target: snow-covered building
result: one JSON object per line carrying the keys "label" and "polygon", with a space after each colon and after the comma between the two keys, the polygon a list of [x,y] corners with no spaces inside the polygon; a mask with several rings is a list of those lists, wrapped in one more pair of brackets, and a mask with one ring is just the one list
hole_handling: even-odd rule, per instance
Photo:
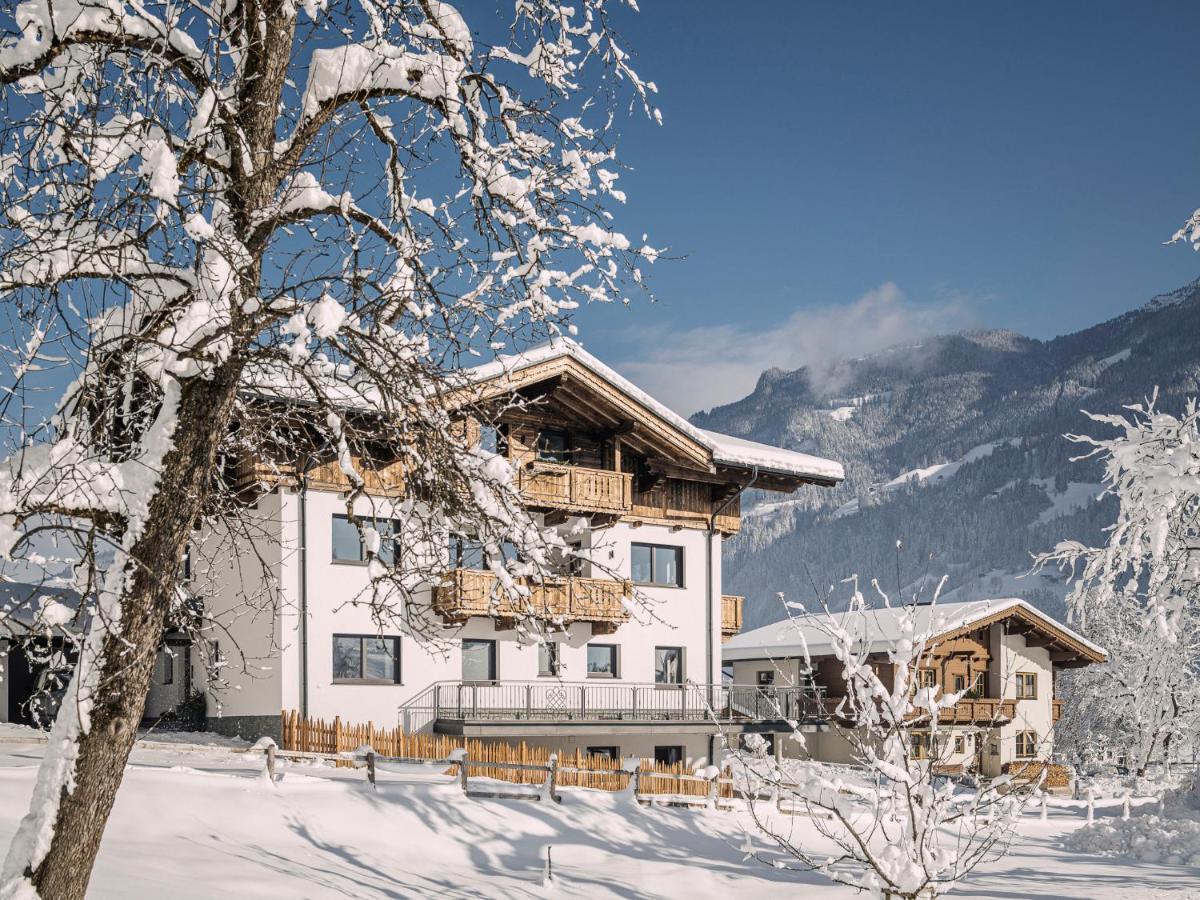
{"label": "snow-covered building", "polygon": [[[805,484],[834,485],[843,479],[842,467],[829,460],[698,429],[573,343],[559,338],[518,356],[503,358],[466,373],[477,397],[522,397],[497,418],[495,432],[481,437],[512,462],[524,503],[543,526],[556,528],[574,552],[558,576],[531,584],[530,604],[544,618],[546,641],[535,640],[516,611],[495,602],[494,580],[472,535],[447,534],[444,576],[421,592],[418,600],[439,629],[432,644],[378,625],[361,599],[369,586],[368,568],[357,528],[346,517],[348,482],[334,459],[305,472],[248,461],[238,471],[261,542],[230,554],[198,553],[190,588],[203,602],[227,666],[228,687],[210,701],[209,727],[249,737],[278,730],[280,711],[296,709],[306,716],[500,740],[519,739],[560,748],[698,762],[710,757],[714,728],[708,709],[737,706],[721,679],[721,642],[741,627],[741,599],[722,593],[721,543],[740,528],[740,494],[747,488],[788,493]],[[354,514],[373,520],[384,535],[403,533],[403,494],[384,474],[355,503]],[[262,580],[264,561],[275,602],[266,610],[243,606],[246,580]],[[240,546],[227,535],[207,535],[212,546]]]}
{"label": "snow-covered building", "polygon": [[[936,687],[940,693],[962,695],[956,704],[940,711],[937,732],[915,726],[911,734],[914,756],[929,756],[948,772],[976,771],[994,777],[1015,763],[1049,759],[1053,751],[1054,726],[1061,714],[1061,701],[1055,699],[1055,679],[1058,671],[1106,661],[1106,651],[1021,599],[1000,599],[932,604],[921,608],[914,624],[916,635],[928,635],[915,680],[920,687]],[[842,663],[837,660],[822,614],[807,614],[740,634],[725,643],[721,653],[735,683],[758,685],[760,706],[780,708],[794,720],[817,715],[833,722],[846,691]],[[857,626],[858,652],[864,652],[886,688],[892,685],[894,668],[887,655],[906,637],[902,611],[892,607],[866,610]],[[845,726],[822,728],[805,737],[805,752],[813,758],[830,762],[852,763]],[[797,742],[786,739],[791,727],[780,721],[774,736],[776,754],[795,756],[801,752]]]}

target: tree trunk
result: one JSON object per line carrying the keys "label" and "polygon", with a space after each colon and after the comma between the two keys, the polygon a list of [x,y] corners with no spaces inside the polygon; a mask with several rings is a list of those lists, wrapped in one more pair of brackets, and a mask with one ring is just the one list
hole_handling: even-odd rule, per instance
{"label": "tree trunk", "polygon": [[117,629],[104,640],[99,683],[91,712],[90,729],[79,738],[73,790],[63,788],[50,850],[29,877],[44,900],[77,900],[84,897],[97,852],[141,719],[157,652],[160,646],[186,544],[216,471],[216,450],[228,427],[240,376],[240,365],[231,363],[220,369],[212,380],[194,378],[183,384],[173,447],[163,460],[158,490],[149,507],[142,533],[132,548],[128,587],[120,602],[121,620]]}

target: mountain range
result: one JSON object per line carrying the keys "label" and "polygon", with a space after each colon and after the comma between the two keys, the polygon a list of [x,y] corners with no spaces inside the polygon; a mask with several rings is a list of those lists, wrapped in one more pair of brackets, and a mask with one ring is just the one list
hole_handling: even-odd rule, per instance
{"label": "mountain range", "polygon": [[742,532],[727,545],[724,560],[725,590],[746,596],[747,629],[784,617],[778,594],[804,603],[833,588],[834,598],[848,596],[844,580],[856,574],[865,590],[873,579],[894,595],[946,578],[945,593],[955,600],[1020,595],[1052,614],[1061,616],[1068,578],[1055,570],[1029,575],[1033,557],[1067,538],[1097,543],[1114,517],[1114,500],[1101,497],[1101,470],[1097,460],[1072,460],[1088,450],[1064,435],[1112,433],[1110,427],[1089,419],[1084,411],[1113,414],[1158,392],[1158,408],[1177,414],[1200,389],[1200,284],[1200,279],[1109,321],[1045,342],[1000,329],[949,334],[815,369],[765,370],[747,398],[693,416],[699,426],[840,460],[846,468],[846,481],[835,489],[805,488],[786,498],[747,492]]}

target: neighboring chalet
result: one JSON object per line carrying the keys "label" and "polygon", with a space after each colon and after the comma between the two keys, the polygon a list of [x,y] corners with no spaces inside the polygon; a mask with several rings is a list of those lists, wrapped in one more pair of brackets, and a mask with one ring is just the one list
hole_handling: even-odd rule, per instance
{"label": "neighboring chalet", "polygon": [[[1015,763],[1049,760],[1053,747],[1053,728],[1061,713],[1061,701],[1055,698],[1055,682],[1058,671],[1106,661],[1106,651],[1020,599],[930,604],[917,619],[917,631],[930,634],[917,676],[919,685],[963,695],[954,707],[941,711],[936,735],[917,727],[911,733],[914,758],[930,758],[947,773],[970,771],[997,777]],[[776,707],[792,720],[811,721],[820,709],[829,720],[846,693],[843,671],[816,614],[800,616],[735,636],[724,645],[722,655],[735,684],[755,684],[760,690],[757,702],[761,708]],[[871,662],[886,686],[892,679],[892,666],[887,655],[901,635],[897,609],[866,610],[861,633]],[[824,761],[850,763],[850,746],[841,728],[832,727],[804,735],[809,756]],[[799,755],[798,742],[786,739],[790,729],[784,724],[772,737],[777,755]],[[805,665],[805,645],[812,670]],[[766,719],[770,716],[760,711],[755,718]]]}
{"label": "neighboring chalet", "polygon": [[[531,607],[544,612],[550,643],[538,643],[516,627],[515,612],[492,600],[493,576],[483,565],[481,547],[468,535],[448,535],[445,577],[427,589],[424,602],[442,629],[437,647],[397,633],[379,634],[367,608],[351,603],[369,584],[357,530],[346,518],[347,481],[334,460],[311,469],[302,492],[298,474],[270,461],[245,460],[237,469],[238,484],[257,515],[277,597],[274,614],[246,610],[238,599],[243,578],[261,579],[261,559],[205,561],[215,554],[200,552],[189,590],[203,600],[223,652],[262,665],[253,678],[228,668],[233,689],[220,692],[220,714],[210,701],[210,728],[251,738],[278,731],[281,710],[297,709],[307,716],[483,738],[524,740],[558,749],[696,762],[712,758],[715,729],[708,709],[732,710],[729,691],[721,685],[721,641],[740,630],[743,599],[722,593],[721,545],[740,528],[740,495],[747,488],[788,493],[805,484],[832,486],[843,480],[842,466],[829,460],[701,430],[638,389],[572,341],[557,339],[516,356],[506,357],[465,373],[477,400],[521,396],[481,438],[510,460],[527,506],[545,526],[558,528],[579,554],[568,570],[532,585]],[[382,480],[357,501],[357,515],[403,518],[396,490]],[[645,615],[633,596],[647,600]]]}

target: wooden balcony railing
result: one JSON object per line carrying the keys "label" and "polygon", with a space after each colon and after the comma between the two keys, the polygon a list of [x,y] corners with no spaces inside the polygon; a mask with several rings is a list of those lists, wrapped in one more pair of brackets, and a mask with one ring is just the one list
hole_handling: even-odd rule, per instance
{"label": "wooden balcony railing", "polygon": [[1062,701],[1055,698],[1052,702],[1052,722],[1057,723],[1061,717],[1062,713]]}
{"label": "wooden balcony railing", "polygon": [[626,473],[548,462],[532,462],[518,468],[518,485],[526,502],[535,507],[545,507],[575,512],[626,515],[632,510],[632,476]]}
{"label": "wooden balcony railing", "polygon": [[567,577],[524,582],[529,589],[528,597],[514,599],[497,590],[497,578],[489,571],[456,569],[446,575],[443,584],[436,586],[433,592],[433,609],[448,621],[461,622],[473,616],[484,616],[502,619],[539,618],[563,623],[578,622],[591,622],[595,633],[610,633],[631,618],[624,601],[633,594],[630,582],[577,577]]}
{"label": "wooden balcony railing", "polygon": [[1012,700],[1003,700],[992,698],[970,700],[962,699],[955,706],[939,711],[939,722],[943,724],[987,724],[1003,720],[1011,720],[1016,714],[1016,702]]}
{"label": "wooden balcony railing", "polygon": [[724,594],[721,598],[721,629],[723,641],[737,634],[741,629],[743,622],[743,615],[744,597]]}
{"label": "wooden balcony railing", "polygon": [[[245,460],[239,462],[234,473],[234,488],[237,493],[268,491],[278,485],[295,486],[299,484],[296,467],[288,463],[273,464],[265,461]],[[367,466],[354,459],[355,467],[363,476],[366,492],[376,496],[397,497],[402,495],[404,490],[404,479],[401,463],[397,462],[382,466]],[[348,491],[354,487],[336,459],[313,467],[308,473],[308,484],[311,489],[341,492]]]}

